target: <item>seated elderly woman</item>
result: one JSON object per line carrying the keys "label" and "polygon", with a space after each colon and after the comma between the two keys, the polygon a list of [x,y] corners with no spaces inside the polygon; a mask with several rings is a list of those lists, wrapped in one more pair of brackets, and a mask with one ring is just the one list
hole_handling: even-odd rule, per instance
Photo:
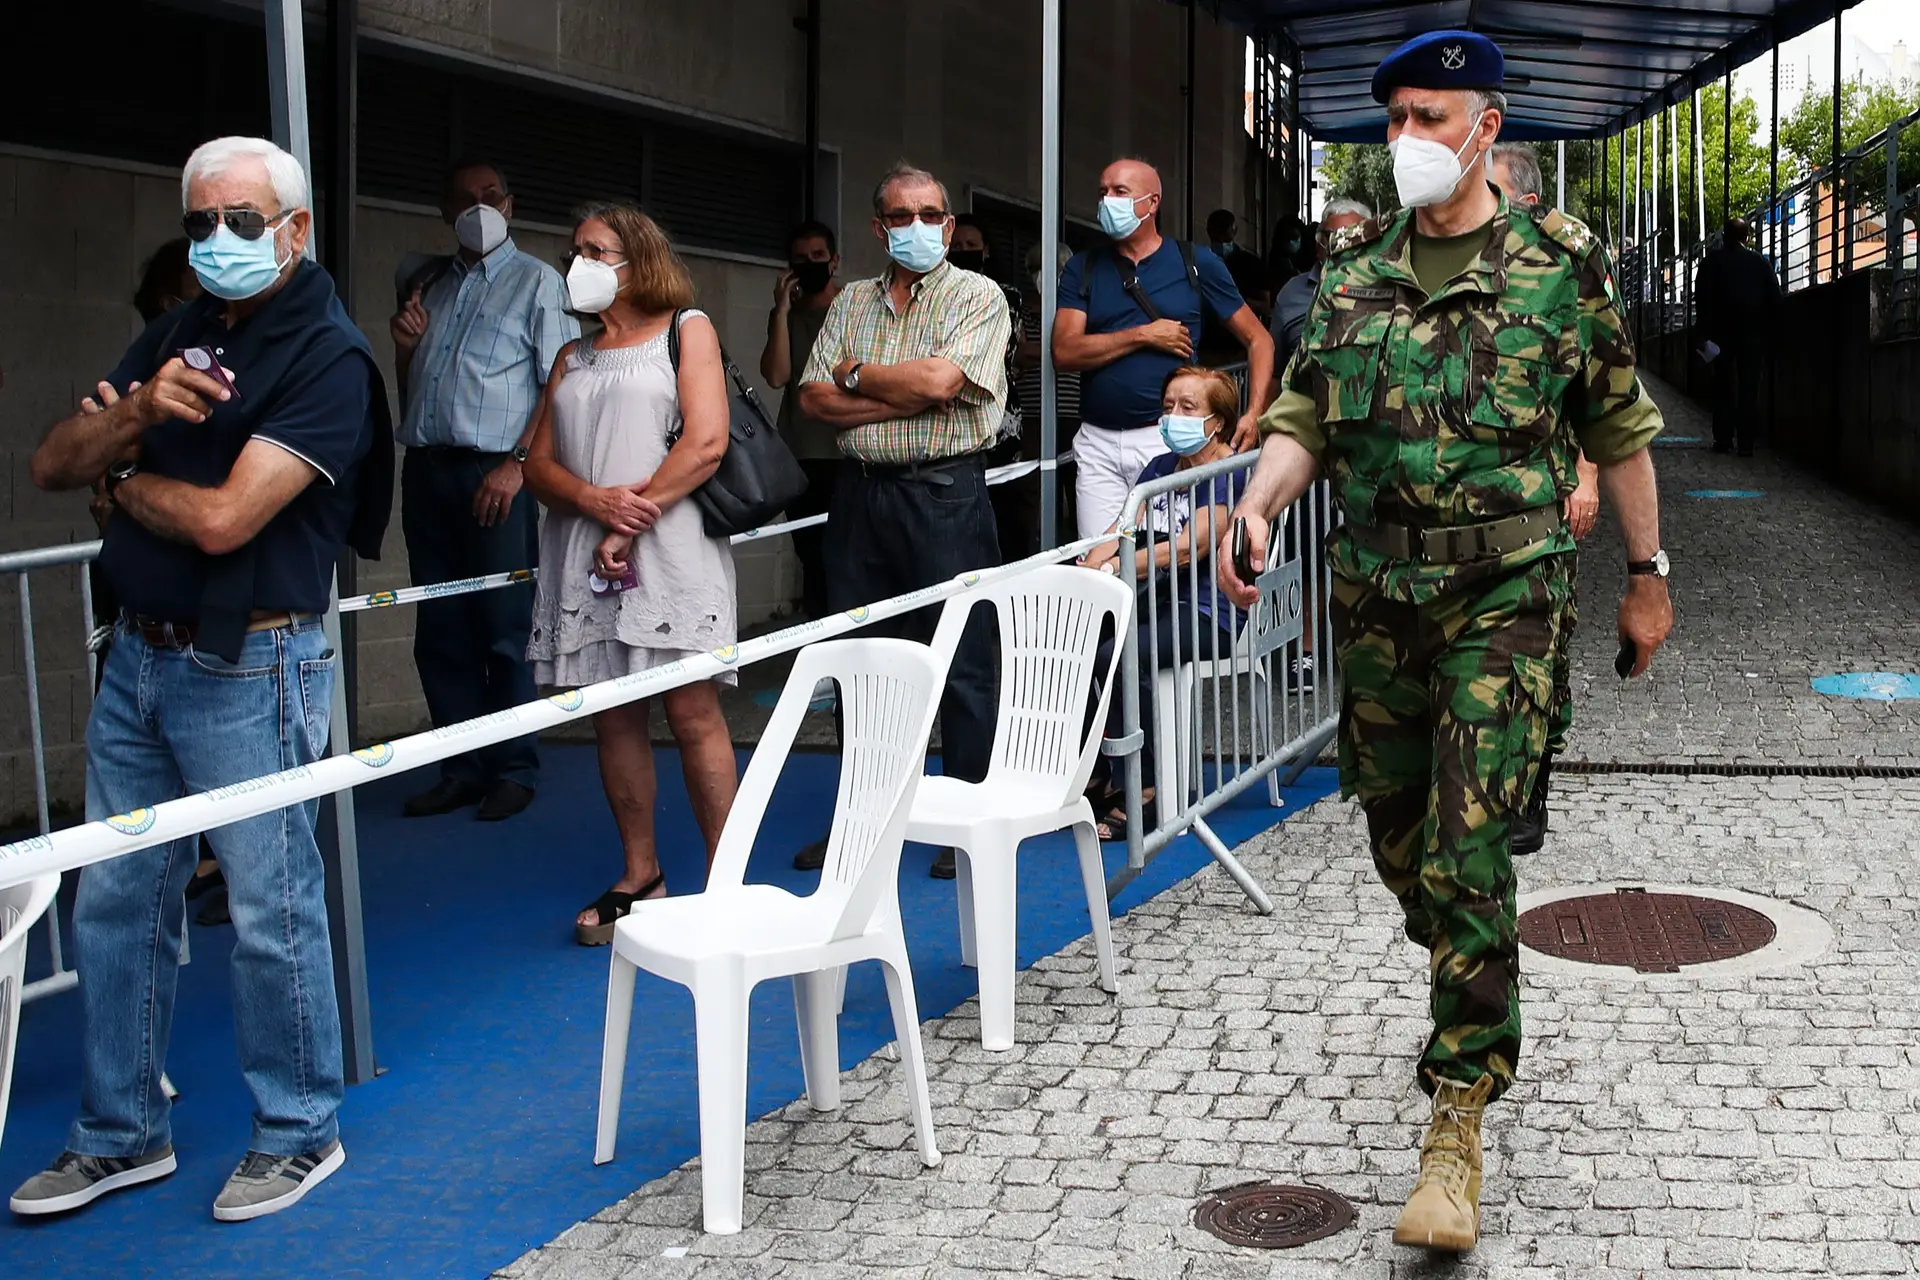
{"label": "seated elderly woman", "polygon": [[[1230,479],[1224,476],[1158,495],[1142,504],[1136,526],[1151,535],[1134,554],[1138,584],[1137,642],[1140,659],[1138,703],[1145,740],[1141,753],[1144,821],[1152,828],[1155,727],[1152,722],[1157,672],[1173,666],[1177,630],[1179,654],[1184,660],[1209,660],[1229,654],[1244,616],[1214,590],[1211,570],[1199,568],[1197,593],[1186,568],[1195,558],[1206,559],[1227,532],[1233,500]],[[1229,376],[1215,369],[1187,365],[1171,372],[1163,387],[1162,437],[1170,452],[1151,460],[1135,481],[1142,484],[1232,456],[1231,435],[1240,414],[1239,390]],[[1127,835],[1122,791],[1107,757],[1101,756],[1089,791],[1103,840],[1124,840]],[[1119,573],[1123,543],[1117,539],[1092,548],[1078,562],[1090,568]],[[1121,731],[1122,699],[1117,695],[1109,701],[1107,736],[1118,737]],[[1118,637],[1102,644],[1095,669],[1104,670]],[[1150,575],[1156,579],[1150,616],[1147,583]],[[1177,592],[1172,582],[1179,569]]]}

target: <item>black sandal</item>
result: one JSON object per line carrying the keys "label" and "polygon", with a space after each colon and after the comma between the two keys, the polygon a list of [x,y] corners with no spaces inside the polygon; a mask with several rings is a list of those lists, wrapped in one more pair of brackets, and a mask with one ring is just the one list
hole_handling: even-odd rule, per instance
{"label": "black sandal", "polygon": [[[1104,816],[1096,819],[1096,836],[1102,842],[1125,842],[1128,838],[1128,823],[1124,805],[1124,790],[1118,796],[1120,802]],[[1142,804],[1143,825],[1150,831],[1157,826],[1157,818],[1154,793],[1150,788],[1143,797]]]}
{"label": "black sandal", "polygon": [[214,871],[204,875],[197,872],[191,877],[184,894],[185,900],[191,902],[216,889],[222,889],[227,886],[223,870],[216,866]]}
{"label": "black sandal", "polygon": [[583,946],[596,946],[609,945],[618,921],[628,915],[636,902],[647,898],[664,885],[664,875],[658,874],[637,892],[630,893],[610,888],[584,909],[595,912],[598,923],[591,925],[576,924],[576,942]]}

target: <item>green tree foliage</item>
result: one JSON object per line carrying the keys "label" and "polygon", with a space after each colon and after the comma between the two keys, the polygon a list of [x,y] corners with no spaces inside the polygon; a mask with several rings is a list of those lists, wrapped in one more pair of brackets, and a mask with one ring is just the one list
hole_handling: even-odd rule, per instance
{"label": "green tree foliage", "polygon": [[[1728,170],[1731,166],[1730,212],[1744,217],[1765,205],[1770,187],[1770,155],[1761,130],[1758,106],[1750,96],[1740,95],[1732,103],[1731,153],[1723,163],[1727,97],[1722,84],[1711,85],[1698,96],[1702,145],[1697,179],[1693,146],[1694,101],[1684,101],[1673,110],[1671,123],[1665,114],[1606,140],[1607,210],[1598,212],[1597,225],[1604,224],[1610,244],[1633,239],[1634,211],[1632,200],[1637,169],[1642,199],[1650,204],[1654,192],[1653,129],[1660,129],[1658,187],[1662,246],[1672,249],[1673,161],[1668,152],[1669,142],[1677,142],[1680,191],[1680,245],[1687,246],[1722,227],[1729,211],[1721,199]],[[1628,198],[1624,236],[1620,227],[1621,183],[1625,180]],[[1700,180],[1704,180],[1706,213],[1704,228],[1699,219]],[[1790,181],[1788,169],[1783,165],[1781,183]]]}
{"label": "green tree foliage", "polygon": [[[1920,109],[1920,87],[1909,81],[1901,85],[1869,84],[1856,80],[1844,84],[1841,98],[1843,151],[1854,151],[1894,123]],[[1780,126],[1784,183],[1799,180],[1830,165],[1832,157],[1832,93],[1808,95]],[[1899,144],[1899,181],[1902,191],[1920,183],[1920,121],[1903,128]],[[1884,150],[1876,148],[1850,165],[1847,177],[1873,193],[1884,189],[1886,160]]]}
{"label": "green tree foliage", "polygon": [[[1324,152],[1322,171],[1330,196],[1362,200],[1383,216],[1399,208],[1391,157],[1385,144],[1329,144]],[[1567,143],[1567,206],[1572,215],[1589,221],[1599,213],[1599,195],[1597,185],[1589,197],[1587,186],[1590,168],[1598,163],[1598,152],[1583,139]],[[1541,164],[1544,198],[1551,203],[1556,193],[1557,151],[1554,143],[1534,143]]]}

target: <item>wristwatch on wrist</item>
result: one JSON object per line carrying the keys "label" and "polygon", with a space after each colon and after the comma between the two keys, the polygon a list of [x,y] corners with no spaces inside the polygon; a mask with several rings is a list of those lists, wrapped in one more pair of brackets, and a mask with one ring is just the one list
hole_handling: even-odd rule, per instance
{"label": "wristwatch on wrist", "polygon": [[855,362],[845,376],[843,389],[850,393],[857,393],[859,389],[861,371],[864,366],[864,362]]}
{"label": "wristwatch on wrist", "polygon": [[139,472],[138,462],[133,459],[122,459],[111,464],[104,475],[105,490],[108,497],[112,497],[117,486]]}
{"label": "wristwatch on wrist", "polygon": [[528,459],[529,455],[529,451],[527,447],[522,445],[515,445],[510,451],[512,459],[518,463],[525,463]]}
{"label": "wristwatch on wrist", "polygon": [[1627,567],[1628,575],[1633,576],[1655,576],[1665,580],[1670,574],[1670,561],[1665,549],[1656,551],[1651,559],[1640,561],[1630,561]]}

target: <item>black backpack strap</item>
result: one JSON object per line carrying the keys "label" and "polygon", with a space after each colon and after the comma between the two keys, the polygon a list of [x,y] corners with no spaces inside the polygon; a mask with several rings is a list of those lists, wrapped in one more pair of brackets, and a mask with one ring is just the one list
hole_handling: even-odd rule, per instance
{"label": "black backpack strap", "polygon": [[1150,321],[1157,321],[1163,318],[1140,283],[1136,265],[1116,248],[1112,247],[1107,250],[1124,290],[1148,317]]}
{"label": "black backpack strap", "polygon": [[675,310],[668,331],[668,350],[671,370],[677,375],[680,367],[680,326],[688,311],[685,307]]}

